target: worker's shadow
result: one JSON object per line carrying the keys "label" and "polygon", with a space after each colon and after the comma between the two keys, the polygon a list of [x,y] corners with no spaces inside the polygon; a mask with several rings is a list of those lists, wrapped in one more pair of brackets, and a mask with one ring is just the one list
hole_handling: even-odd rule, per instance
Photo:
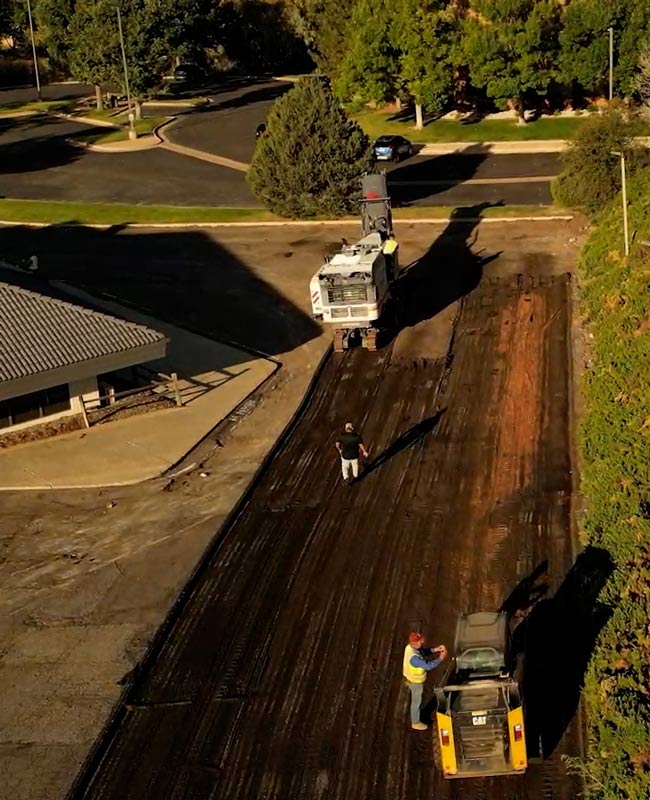
{"label": "worker's shadow", "polygon": [[478,286],[485,266],[498,257],[502,251],[489,255],[473,251],[482,214],[487,208],[504,205],[503,200],[495,203],[485,202],[472,206],[455,208],[446,227],[421,257],[406,269],[401,279],[396,286],[396,295],[399,311],[400,328],[413,326],[422,321],[431,318],[453,303],[459,300]]}
{"label": "worker's shadow", "polygon": [[402,434],[380,454],[366,465],[364,471],[358,480],[361,480],[379,468],[396,455],[406,449],[411,447],[420,442],[435,429],[446,409],[441,409],[432,416],[417,423]]}
{"label": "worker's shadow", "polygon": [[527,576],[520,581],[500,607],[499,611],[507,613],[512,622],[511,630],[527,616],[532,610],[536,603],[545,597],[549,590],[548,575],[549,560],[545,559]]}

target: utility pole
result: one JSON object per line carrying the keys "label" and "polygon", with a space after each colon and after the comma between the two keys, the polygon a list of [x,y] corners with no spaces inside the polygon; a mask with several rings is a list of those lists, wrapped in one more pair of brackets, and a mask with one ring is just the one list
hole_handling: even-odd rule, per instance
{"label": "utility pole", "polygon": [[622,190],[623,221],[624,231],[624,246],[625,256],[629,256],[630,252],[629,239],[628,212],[626,178],[625,154],[621,151],[612,151],[612,155],[620,157],[621,168]]}
{"label": "utility pole", "polygon": [[609,100],[611,104],[613,97],[613,73],[614,51],[614,30],[611,26],[608,28],[609,34]]}
{"label": "utility pole", "polygon": [[126,95],[127,93],[127,101],[129,125],[129,139],[137,139],[137,134],[134,124],[134,115],[131,103],[130,91],[128,77],[128,70],[125,49],[122,25],[119,2],[116,7],[119,35],[122,55]]}
{"label": "utility pole", "polygon": [[35,73],[35,77],[37,92],[37,96],[39,101],[42,99],[39,72],[35,42],[33,23],[30,0],[27,0],[27,6],[32,48]]}

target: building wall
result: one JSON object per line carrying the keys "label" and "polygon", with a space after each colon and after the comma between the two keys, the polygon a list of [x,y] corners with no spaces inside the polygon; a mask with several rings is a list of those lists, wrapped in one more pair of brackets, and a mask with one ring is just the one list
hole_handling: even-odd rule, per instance
{"label": "building wall", "polygon": [[83,414],[83,410],[82,397],[85,402],[96,400],[100,397],[96,377],[91,377],[69,383],[68,385],[70,396],[70,409],[62,412],[52,414],[22,423],[13,425],[0,429],[0,435],[11,433],[36,426],[45,425],[55,420],[76,415]]}

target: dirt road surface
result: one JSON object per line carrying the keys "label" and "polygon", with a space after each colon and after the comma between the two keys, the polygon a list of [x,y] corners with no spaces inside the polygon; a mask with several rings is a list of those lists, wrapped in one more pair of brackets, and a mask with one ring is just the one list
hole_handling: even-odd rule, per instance
{"label": "dirt road surface", "polygon": [[[0,232],[6,250],[37,249],[48,273],[146,307],[168,320],[278,355],[285,374],[219,448],[212,441],[201,457],[206,479],[193,472],[167,490],[153,485],[106,492],[5,496],[1,602],[13,615],[3,623],[4,664],[25,632],[93,632],[99,652],[61,671],[62,706],[75,711],[79,701],[72,687],[91,680],[112,637],[123,628],[118,660],[101,663],[105,696],[78,739],[54,736],[63,719],[50,712],[47,732],[30,719],[30,739],[0,742],[0,752],[11,757],[13,797],[59,798],[120,691],[116,683],[138,664],[128,696],[75,789],[74,798],[403,798],[573,798],[577,789],[560,765],[560,754],[580,752],[578,722],[565,726],[575,710],[576,692],[539,700],[533,726],[551,756],[521,779],[442,784],[432,766],[430,735],[408,731],[406,699],[400,678],[401,651],[410,626],[419,621],[435,640],[450,642],[457,611],[494,608],[545,559],[550,592],[562,583],[574,557],[570,537],[570,271],[576,254],[576,226],[554,223],[481,226],[456,223],[446,229],[415,227],[401,231],[404,262],[414,261],[410,326],[380,355],[357,352],[329,359],[306,411],[274,457],[232,525],[218,535],[167,630],[144,665],[142,659],[151,636],[226,512],[287,420],[325,344],[307,319],[305,286],[320,254],[355,230],[225,231],[214,234],[67,230]],[[337,429],[349,416],[360,426],[371,449],[370,469],[358,486],[342,488],[331,444]],[[13,672],[19,701],[43,676],[22,666]],[[558,638],[569,647],[569,637],[556,629],[540,648],[551,661]],[[77,561],[62,549],[65,539],[76,547]]]}

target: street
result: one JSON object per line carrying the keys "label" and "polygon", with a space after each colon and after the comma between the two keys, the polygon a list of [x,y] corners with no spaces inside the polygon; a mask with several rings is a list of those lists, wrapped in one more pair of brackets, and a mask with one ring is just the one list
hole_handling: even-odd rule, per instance
{"label": "street", "polygon": [[[98,153],[72,145],[67,138],[85,126],[44,116],[16,119],[0,118],[0,196],[27,199],[190,205],[255,206],[259,205],[247,186],[244,173],[161,149],[127,153]],[[494,155],[473,154],[430,157],[415,156],[399,164],[387,165],[391,194],[395,205],[468,205],[484,202],[502,202],[506,204],[548,204],[551,200],[549,178],[558,172],[558,158],[556,154]],[[210,94],[210,105],[182,113],[165,132],[171,142],[245,163],[249,162],[255,146],[255,127],[264,120],[273,101],[291,85],[273,81],[235,88],[227,86],[220,92]],[[156,116],[165,112],[162,106],[150,105],[145,113]]]}

